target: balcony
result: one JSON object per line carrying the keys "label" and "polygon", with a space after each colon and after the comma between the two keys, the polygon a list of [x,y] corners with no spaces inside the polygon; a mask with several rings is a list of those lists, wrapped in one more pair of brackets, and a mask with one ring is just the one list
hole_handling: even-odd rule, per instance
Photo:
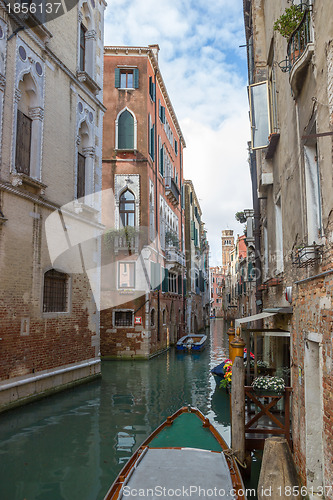
{"label": "balcony", "polygon": [[94,95],[98,95],[101,89],[92,77],[85,71],[77,71],[77,77],[80,82],[85,84],[85,85]]}
{"label": "balcony", "polygon": [[170,202],[174,205],[178,205],[179,203],[180,193],[179,189],[177,185],[172,177],[166,177],[165,180],[165,185],[166,195]]}
{"label": "balcony", "polygon": [[168,270],[176,269],[180,270],[180,269],[185,267],[185,254],[178,249],[178,248],[171,246],[170,246],[166,248],[165,257],[166,262],[166,266]]}
{"label": "balcony", "polygon": [[304,82],[304,77],[311,59],[314,52],[314,44],[312,40],[311,25],[311,16],[309,7],[306,4],[303,17],[299,25],[290,37],[287,48],[287,58],[279,64],[281,70],[285,72],[289,72],[289,81],[293,91],[294,96],[296,97],[300,91]]}

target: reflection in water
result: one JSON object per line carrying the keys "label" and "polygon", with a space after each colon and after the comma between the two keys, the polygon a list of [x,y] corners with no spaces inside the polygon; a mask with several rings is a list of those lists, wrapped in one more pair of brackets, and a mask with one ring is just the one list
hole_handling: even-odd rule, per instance
{"label": "reflection in water", "polygon": [[149,361],[126,362],[118,361],[104,362],[102,368],[102,380],[79,387],[12,411],[0,416],[0,500],[100,500],[124,464],[147,436],[168,416],[184,405],[190,404],[197,407],[211,420],[229,444],[230,440],[229,422],[230,418],[229,399],[224,391],[216,389],[214,379],[209,370],[227,356],[227,339],[223,332],[223,321],[216,320],[211,323],[211,330],[206,349],[200,354],[177,354],[174,349]]}

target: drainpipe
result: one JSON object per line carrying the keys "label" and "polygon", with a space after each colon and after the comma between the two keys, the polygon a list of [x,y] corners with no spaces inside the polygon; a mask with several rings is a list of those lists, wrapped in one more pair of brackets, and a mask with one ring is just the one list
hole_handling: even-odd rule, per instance
{"label": "drainpipe", "polygon": [[261,247],[260,224],[260,202],[258,197],[257,184],[257,165],[256,160],[255,153],[249,149],[250,168],[252,188],[252,193],[254,216],[254,229],[255,251],[255,266],[258,271],[258,276],[256,280],[256,313],[261,312],[262,308],[262,304],[258,306],[257,301],[262,301],[262,291],[258,290],[258,286],[262,283],[262,276],[261,253]]}

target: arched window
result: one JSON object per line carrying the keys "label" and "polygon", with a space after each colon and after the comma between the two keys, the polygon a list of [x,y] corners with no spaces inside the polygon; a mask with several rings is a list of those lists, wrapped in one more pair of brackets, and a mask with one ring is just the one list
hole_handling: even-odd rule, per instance
{"label": "arched window", "polygon": [[165,324],[166,324],[166,309],[164,309],[162,315],[162,323]]}
{"label": "arched window", "polygon": [[68,276],[65,274],[55,270],[51,269],[44,274],[43,306],[43,312],[66,312],[68,309]]}
{"label": "arched window", "polygon": [[38,172],[35,166],[35,172],[33,168],[37,161],[30,161],[35,160],[36,152],[32,151],[32,140],[33,136],[37,136],[36,131],[33,126],[33,115],[32,111],[38,102],[37,99],[37,88],[35,82],[30,74],[26,74],[20,82],[19,84],[20,98],[17,110],[16,137],[15,164],[17,173],[22,173],[34,177],[38,177]]}
{"label": "arched window", "polygon": [[118,146],[117,144],[118,149],[132,150],[135,149],[134,144],[134,118],[132,114],[126,109],[121,114],[118,119]]}
{"label": "arched window", "polygon": [[120,197],[119,204],[119,208],[120,220],[123,226],[130,226],[135,227],[135,198],[133,193],[127,189],[127,190],[122,193]]}

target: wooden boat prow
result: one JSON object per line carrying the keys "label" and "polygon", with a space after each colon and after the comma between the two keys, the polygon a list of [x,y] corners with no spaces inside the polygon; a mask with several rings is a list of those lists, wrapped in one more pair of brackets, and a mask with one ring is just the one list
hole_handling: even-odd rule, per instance
{"label": "wooden boat prow", "polygon": [[[139,495],[139,490],[147,497],[149,489],[149,499],[157,499],[164,495],[160,493],[164,491],[178,492],[172,496],[189,496],[194,499],[203,497],[203,491],[216,489],[222,497],[227,499],[246,500],[245,491],[240,473],[236,462],[226,443],[211,423],[198,409],[190,407],[183,407],[163,422],[142,444],[122,469],[103,500],[108,500]],[[178,494],[185,491],[184,495]]]}

